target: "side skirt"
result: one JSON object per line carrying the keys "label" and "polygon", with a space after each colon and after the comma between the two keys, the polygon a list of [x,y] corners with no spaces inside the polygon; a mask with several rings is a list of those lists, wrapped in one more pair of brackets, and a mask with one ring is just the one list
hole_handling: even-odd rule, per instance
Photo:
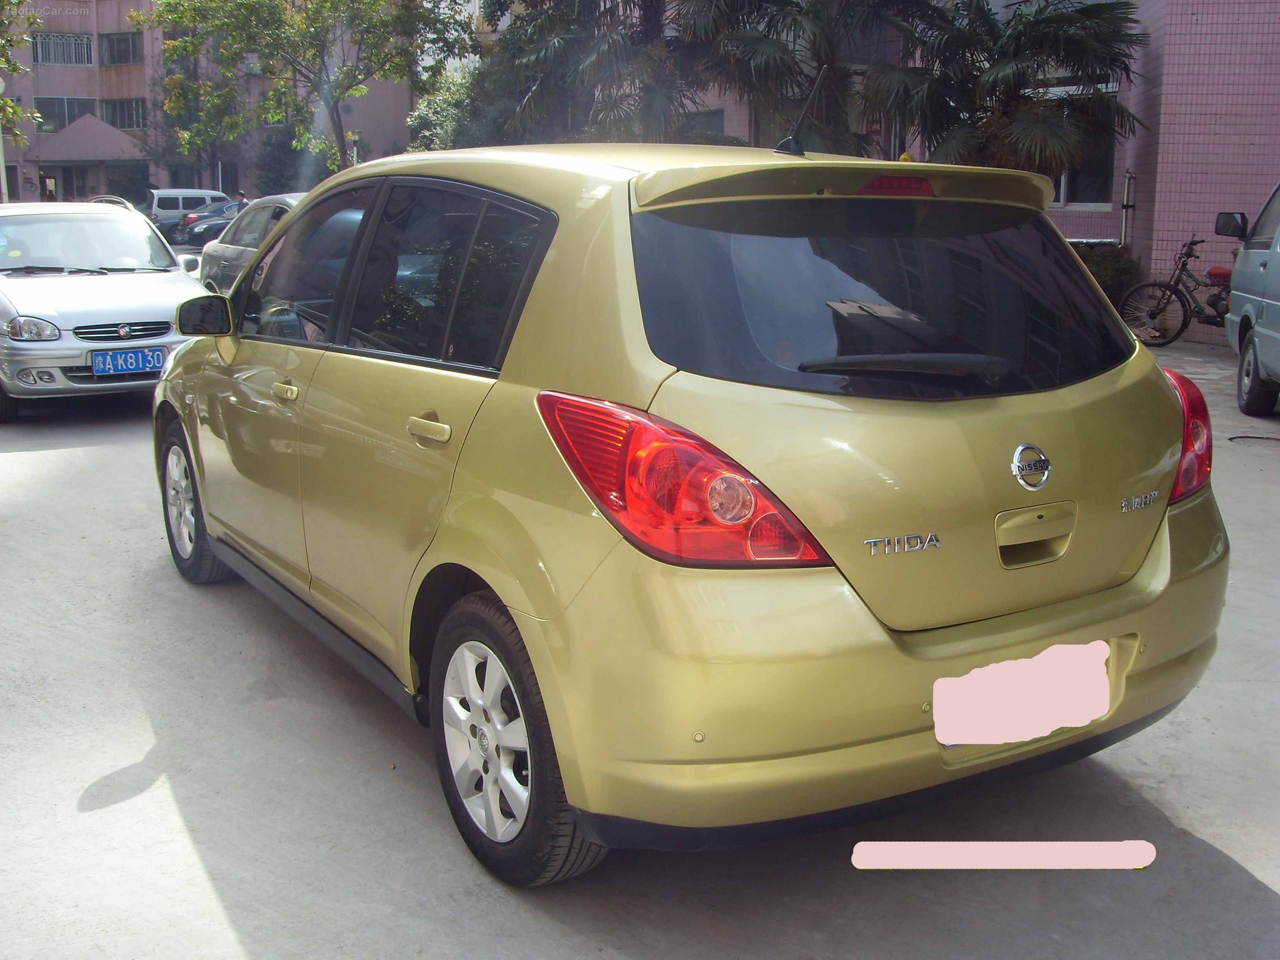
{"label": "side skirt", "polygon": [[307,629],[344,662],[391,699],[403,710],[417,721],[421,722],[415,697],[386,665],[350,636],[326,619],[235,548],[222,541],[210,538],[210,546],[216,557]]}

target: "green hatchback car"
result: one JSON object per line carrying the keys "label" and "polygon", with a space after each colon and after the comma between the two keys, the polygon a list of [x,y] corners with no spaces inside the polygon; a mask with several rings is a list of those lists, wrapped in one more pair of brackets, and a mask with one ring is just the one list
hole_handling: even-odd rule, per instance
{"label": "green hatchback car", "polygon": [[1211,429],[1203,396],[1188,379],[1163,371],[1130,334],[1043,211],[1053,195],[1048,180],[1019,172],[706,146],[559,145],[403,155],[345,170],[302,199],[264,242],[227,297],[202,296],[179,307],[177,326],[192,338],[169,359],[154,398],[156,458],[173,561],[188,581],[207,584],[237,574],[274,598],[432,731],[443,790],[463,840],[494,875],[520,886],[565,879],[591,869],[611,846],[696,849],[845,821],[979,777],[1074,759],[1131,734],[1170,711],[1195,685],[1212,658],[1227,579],[1228,540],[1210,487]]}

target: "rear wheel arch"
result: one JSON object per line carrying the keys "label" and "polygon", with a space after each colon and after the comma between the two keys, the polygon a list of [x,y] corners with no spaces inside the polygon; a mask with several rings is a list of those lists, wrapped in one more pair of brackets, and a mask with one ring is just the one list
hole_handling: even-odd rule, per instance
{"label": "rear wheel arch", "polygon": [[416,688],[414,692],[417,699],[419,719],[426,725],[430,725],[425,701],[433,652],[441,623],[453,605],[464,597],[477,592],[492,591],[492,587],[480,576],[462,564],[447,562],[435,566],[423,579],[416,592],[410,618],[409,654],[415,674]]}

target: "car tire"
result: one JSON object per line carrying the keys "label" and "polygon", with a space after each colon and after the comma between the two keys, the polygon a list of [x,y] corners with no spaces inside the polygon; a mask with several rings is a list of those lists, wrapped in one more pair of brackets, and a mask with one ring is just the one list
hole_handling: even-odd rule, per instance
{"label": "car tire", "polygon": [[[608,848],[585,837],[565,796],[540,688],[520,633],[503,602],[486,590],[463,597],[447,613],[439,629],[431,661],[429,709],[438,768],[446,800],[458,830],[474,856],[498,879],[515,886],[533,886],[566,880],[590,871],[604,859]],[[473,772],[474,780],[460,787]]]}
{"label": "car tire", "polygon": [[20,401],[16,398],[9,396],[0,386],[0,424],[13,422],[17,418],[20,406]]}
{"label": "car tire", "polygon": [[1266,416],[1274,412],[1280,391],[1272,387],[1265,379],[1257,357],[1257,350],[1254,331],[1249,329],[1242,344],[1237,376],[1237,400],[1239,409],[1248,416]]}
{"label": "car tire", "polygon": [[162,504],[168,542],[175,566],[184,578],[194,584],[210,584],[224,582],[235,577],[234,571],[214,555],[204,522],[201,502],[185,434],[179,421],[174,421],[163,434],[159,448]]}

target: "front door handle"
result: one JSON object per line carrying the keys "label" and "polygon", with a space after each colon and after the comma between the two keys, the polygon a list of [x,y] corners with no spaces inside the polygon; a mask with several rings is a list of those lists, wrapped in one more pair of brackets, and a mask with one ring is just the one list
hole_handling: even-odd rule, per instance
{"label": "front door handle", "polygon": [[274,397],[287,401],[296,401],[299,394],[298,387],[286,382],[276,382],[272,384],[271,391]]}
{"label": "front door handle", "polygon": [[431,440],[441,443],[447,443],[451,437],[451,427],[447,424],[431,419],[415,417],[409,417],[406,426],[408,433],[420,440],[424,439]]}
{"label": "front door handle", "polygon": [[1268,263],[1267,261],[1260,261],[1260,268],[1263,272],[1267,269]]}

